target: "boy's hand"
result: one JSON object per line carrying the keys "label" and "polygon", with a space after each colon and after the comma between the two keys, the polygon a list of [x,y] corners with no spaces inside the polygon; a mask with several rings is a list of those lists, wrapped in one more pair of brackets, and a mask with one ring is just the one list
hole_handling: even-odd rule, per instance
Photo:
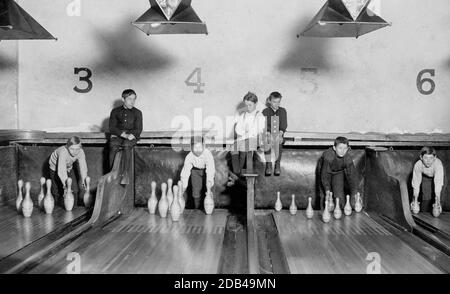
{"label": "boy's hand", "polygon": [[122,132],[122,134],[120,136],[125,139],[128,139],[128,134],[126,132]]}
{"label": "boy's hand", "polygon": [[81,183],[82,190],[83,188],[85,191],[86,187],[86,179],[83,179]]}
{"label": "boy's hand", "polygon": [[128,136],[128,140],[131,140],[129,141],[134,140],[136,139],[134,135],[133,134],[129,134]]}
{"label": "boy's hand", "polygon": [[212,183],[208,181],[207,184],[207,190],[211,190],[212,186],[213,188],[213,183]]}

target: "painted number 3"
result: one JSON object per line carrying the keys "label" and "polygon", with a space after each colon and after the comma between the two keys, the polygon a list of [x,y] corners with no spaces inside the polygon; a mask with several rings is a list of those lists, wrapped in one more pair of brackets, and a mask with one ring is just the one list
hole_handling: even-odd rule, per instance
{"label": "painted number 3", "polygon": [[[195,68],[195,70],[189,75],[185,81],[185,84],[188,86],[196,87],[196,90],[195,88],[194,93],[204,93],[204,90],[201,88],[205,86],[205,83],[202,83],[201,68]],[[195,76],[196,76],[196,80],[195,82],[193,81],[194,77]]]}
{"label": "painted number 3", "polygon": [[[436,86],[434,80],[430,78],[423,78],[424,73],[425,74],[430,74],[431,78],[435,76],[435,70],[433,69],[425,69],[421,71],[420,71],[417,77],[417,88],[419,92],[423,95],[431,95],[434,91]],[[424,87],[425,84],[429,84],[429,90],[428,87]]]}
{"label": "painted number 3", "polygon": [[87,84],[85,88],[80,88],[77,86],[76,86],[73,88],[75,92],[80,93],[87,93],[91,91],[93,87],[93,84],[91,80],[90,79],[92,76],[92,72],[90,69],[86,68],[74,68],[74,74],[76,75],[80,75],[81,72],[85,72],[86,74],[85,76],[81,76],[79,77],[79,81],[84,82]]}

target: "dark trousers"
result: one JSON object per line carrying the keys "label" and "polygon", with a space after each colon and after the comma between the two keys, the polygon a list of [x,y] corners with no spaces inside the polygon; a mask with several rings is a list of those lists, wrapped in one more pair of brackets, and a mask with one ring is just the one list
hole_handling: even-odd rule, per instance
{"label": "dark trousers", "polygon": [[206,191],[206,170],[204,169],[192,168],[191,173],[190,179],[191,185],[192,195],[194,202],[195,208],[198,209],[201,207],[201,201],[202,197]]}
{"label": "dark trousers", "polygon": [[131,155],[132,148],[136,145],[137,141],[138,140],[131,140],[131,141],[123,138],[115,137],[111,137],[109,143],[109,158],[110,168],[112,169],[114,163],[114,159],[116,154],[120,149],[124,150],[123,160],[124,164],[124,166],[123,170],[126,171],[128,170],[129,162]]}
{"label": "dark trousers", "polygon": [[247,152],[245,152],[239,151],[241,152],[231,154],[232,159],[232,163],[233,173],[237,174],[235,175],[240,175],[241,173],[241,171],[244,167],[246,162],[246,158]]}
{"label": "dark trousers", "polygon": [[268,150],[264,151],[265,155],[266,162],[271,162],[271,150],[272,152],[273,148],[276,155],[278,151],[278,156],[276,157],[276,161],[279,162],[281,161],[283,149],[283,143],[281,142],[278,146],[278,150],[276,150],[277,146],[273,146]]}
{"label": "dark trousers", "polygon": [[[345,201],[346,201],[345,195],[345,191],[348,186],[348,180],[345,175],[345,171],[340,171],[342,172],[337,172],[332,174],[331,181],[331,189],[333,194],[333,198],[335,199],[339,199],[339,205],[342,209],[345,205]],[[325,194],[321,202],[321,209],[323,210],[325,205]]]}
{"label": "dark trousers", "polygon": [[434,196],[433,198],[434,192],[434,179],[433,177],[429,177],[425,175],[422,175],[421,192],[419,195],[420,209],[423,212],[431,212],[432,210],[432,206],[434,203]]}
{"label": "dark trousers", "polygon": [[[63,184],[61,180],[56,172],[50,169],[50,178],[52,183],[51,188],[51,193],[55,199],[55,201],[56,205],[60,206],[64,206],[64,189]],[[74,195],[75,203],[74,201],[74,205],[76,208],[78,202],[79,192],[80,191],[77,179],[73,168],[68,174],[68,175],[72,180],[72,190]]]}
{"label": "dark trousers", "polygon": [[[275,152],[276,160],[276,162],[280,162],[281,160],[283,149],[284,138],[280,138],[279,134],[270,134],[268,138],[267,136],[265,142],[264,150],[266,162],[271,162],[271,151]],[[277,141],[280,139],[279,143]]]}

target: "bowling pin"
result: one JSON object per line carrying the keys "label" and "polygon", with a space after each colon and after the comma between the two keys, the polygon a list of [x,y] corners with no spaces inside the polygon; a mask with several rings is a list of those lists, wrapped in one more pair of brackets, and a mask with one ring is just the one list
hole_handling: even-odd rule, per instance
{"label": "bowling pin", "polygon": [[437,218],[438,217],[439,217],[442,212],[442,208],[439,202],[435,201],[434,205],[433,203],[432,215]]}
{"label": "bowling pin", "polygon": [[156,196],[156,185],[157,185],[155,181],[152,181],[151,184],[151,195],[149,199],[148,200],[148,209],[150,214],[154,214],[156,213],[156,209],[158,204],[158,200]]}
{"label": "bowling pin", "polygon": [[158,206],[158,210],[159,214],[162,218],[166,218],[169,206],[166,193],[167,193],[167,183],[162,183],[161,185],[162,195],[159,201]]}
{"label": "bowling pin", "polygon": [[204,208],[207,215],[211,215],[213,213],[214,207],[214,202],[212,193],[210,189],[208,189],[207,193],[206,191],[206,196],[204,200]]}
{"label": "bowling pin", "polygon": [[357,213],[361,212],[363,207],[362,200],[362,199],[359,192],[356,194],[355,205],[355,210]]}
{"label": "bowling pin", "polygon": [[85,192],[83,198],[84,205],[88,208],[92,206],[92,200],[93,200],[90,193],[90,181],[91,181],[90,177],[86,177],[86,187]]}
{"label": "bowling pin", "polygon": [[172,189],[173,183],[173,181],[170,177],[167,182],[167,198],[169,207],[169,211],[170,211],[174,196],[173,195]]}
{"label": "bowling pin", "polygon": [[331,215],[329,209],[329,201],[325,201],[325,207],[323,212],[322,217],[323,222],[327,223],[330,222],[331,218]]}
{"label": "bowling pin", "polygon": [[335,219],[340,219],[342,216],[342,211],[340,207],[339,200],[339,198],[336,198],[336,204],[334,212],[334,215]]}
{"label": "bowling pin", "polygon": [[31,186],[30,182],[26,182],[25,186],[26,194],[25,192],[25,197],[22,203],[22,212],[25,218],[26,217],[31,217],[33,209],[33,203],[31,199],[30,192]]}
{"label": "bowling pin", "polygon": [[38,206],[39,208],[43,208],[43,200],[45,196],[44,189],[44,187],[46,179],[43,177],[41,177],[40,180],[40,192],[38,196]]}
{"label": "bowling pin", "polygon": [[70,178],[68,178],[66,182],[67,186],[65,195],[64,196],[64,204],[66,211],[70,211],[73,209],[74,203],[74,197],[71,186],[72,184],[72,179]]}
{"label": "bowling pin", "polygon": [[16,201],[16,206],[17,212],[21,213],[23,198],[23,191],[22,193],[23,185],[23,180],[19,180],[18,183],[18,195]]}
{"label": "bowling pin", "polygon": [[174,187],[173,185],[173,190],[174,198],[170,209],[172,221],[177,222],[175,221],[179,221],[181,213],[181,209],[179,201],[179,189],[177,185],[175,185]]}
{"label": "bowling pin", "polygon": [[184,193],[183,184],[181,180],[179,182],[178,180],[179,196],[179,201],[181,209],[181,213],[182,215],[185,209],[186,202],[184,197]]}
{"label": "bowling pin", "polygon": [[411,204],[411,210],[414,214],[418,214],[420,211],[420,204],[415,196],[414,199],[412,203]]}
{"label": "bowling pin", "polygon": [[346,197],[346,203],[344,209],[344,213],[346,216],[350,216],[352,213],[352,208],[350,202],[350,197],[348,194]]}
{"label": "bowling pin", "polygon": [[275,203],[275,210],[278,212],[282,210],[282,204],[280,198],[280,193],[278,190],[277,195],[277,199]]}
{"label": "bowling pin", "polygon": [[54,204],[55,205],[53,196],[51,193],[51,187],[52,183],[50,179],[49,178],[46,182],[47,190],[46,196],[44,197],[43,206],[44,204],[44,209],[47,214],[52,214],[54,208]]}
{"label": "bowling pin", "polygon": [[314,212],[312,206],[312,199],[310,196],[308,199],[308,205],[306,211],[306,216],[308,219],[312,219],[314,214]]}
{"label": "bowling pin", "polygon": [[291,200],[291,204],[289,210],[291,215],[295,215],[297,212],[297,207],[295,201],[295,196],[294,194],[290,197],[292,198]]}
{"label": "bowling pin", "polygon": [[333,194],[334,193],[330,192],[329,199],[329,211],[332,212],[333,212],[333,211],[335,207],[333,198]]}

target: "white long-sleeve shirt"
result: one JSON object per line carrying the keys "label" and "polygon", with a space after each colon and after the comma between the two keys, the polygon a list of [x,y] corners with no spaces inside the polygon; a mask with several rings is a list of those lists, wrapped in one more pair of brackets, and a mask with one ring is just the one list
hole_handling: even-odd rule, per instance
{"label": "white long-sleeve shirt", "polygon": [[432,165],[428,169],[421,160],[417,161],[414,166],[413,173],[412,184],[414,191],[415,196],[419,195],[420,191],[420,186],[422,182],[422,173],[428,176],[434,178],[435,190],[435,195],[440,195],[443,186],[444,178],[444,170],[443,165],[440,159],[436,158]]}
{"label": "white long-sleeve shirt", "polygon": [[68,173],[72,170],[73,165],[76,160],[79,164],[81,178],[84,180],[87,176],[88,169],[84,152],[82,148],[76,156],[72,156],[69,152],[66,146],[61,146],[54,151],[51,155],[49,161],[49,166],[51,170],[56,171],[62,183],[65,183],[68,177]]}
{"label": "white long-sleeve shirt", "polygon": [[189,178],[191,174],[191,171],[193,167],[201,169],[206,169],[207,183],[212,187],[214,184],[215,170],[215,166],[214,159],[212,153],[208,149],[204,149],[204,150],[200,156],[196,156],[193,152],[188,153],[185,159],[183,168],[181,172],[181,176],[180,177],[183,184],[184,191],[188,186]]}
{"label": "white long-sleeve shirt", "polygon": [[251,113],[245,112],[238,116],[235,120],[236,120],[235,131],[239,140],[247,139],[252,138],[257,138],[258,135],[263,133],[266,126],[266,119],[264,115],[259,110],[255,110]]}

